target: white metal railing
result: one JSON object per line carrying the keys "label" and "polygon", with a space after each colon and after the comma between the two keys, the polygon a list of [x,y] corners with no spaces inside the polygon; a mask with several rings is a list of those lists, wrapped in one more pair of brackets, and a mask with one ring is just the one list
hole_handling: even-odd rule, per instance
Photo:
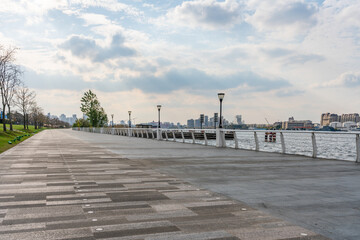
{"label": "white metal railing", "polygon": [[[231,147],[237,149],[245,149],[258,151],[275,152],[286,154],[294,154],[310,156],[314,158],[318,157],[323,158],[346,160],[351,160],[360,163],[360,132],[336,132],[314,131],[300,131],[278,130],[249,130],[213,129],[163,129],[141,128],[72,128],[75,130],[96,133],[135,137],[196,144],[209,145],[221,147]],[[274,133],[272,141],[265,141],[266,133]]]}

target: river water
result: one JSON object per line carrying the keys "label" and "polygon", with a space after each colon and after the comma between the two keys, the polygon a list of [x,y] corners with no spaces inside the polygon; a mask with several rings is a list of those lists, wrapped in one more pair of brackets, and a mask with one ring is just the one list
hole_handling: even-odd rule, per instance
{"label": "river water", "polygon": [[[324,158],[355,161],[356,157],[356,134],[336,134],[316,132],[317,154],[318,158]],[[286,149],[286,153],[293,154],[312,156],[313,146],[312,148],[311,132],[291,132],[287,133],[283,131]],[[260,151],[269,152],[282,152],[281,144],[280,133],[277,133],[277,142],[265,142],[265,132],[257,132],[259,141],[259,145]],[[255,146],[254,133],[245,131],[237,131],[237,133],[239,148],[244,149],[255,150]],[[229,147],[235,147],[234,141],[228,140],[226,145]],[[215,146],[216,142],[213,140],[209,140],[207,144]],[[204,144],[204,141],[196,140],[196,143]],[[185,141],[191,143],[193,140],[187,140]]]}

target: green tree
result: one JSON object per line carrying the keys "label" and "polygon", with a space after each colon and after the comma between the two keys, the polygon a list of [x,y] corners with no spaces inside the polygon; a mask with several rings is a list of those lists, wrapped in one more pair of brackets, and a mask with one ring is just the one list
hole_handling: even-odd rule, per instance
{"label": "green tree", "polygon": [[90,90],[86,92],[85,91],[84,95],[81,100],[81,106],[80,108],[82,112],[88,116],[90,123],[91,127],[101,127],[105,125],[108,121],[107,115],[106,114],[104,110],[100,105],[100,103],[98,99],[97,98],[96,94]]}
{"label": "green tree", "polygon": [[89,121],[82,118],[78,119],[77,119],[75,123],[74,122],[73,127],[90,127],[90,125]]}

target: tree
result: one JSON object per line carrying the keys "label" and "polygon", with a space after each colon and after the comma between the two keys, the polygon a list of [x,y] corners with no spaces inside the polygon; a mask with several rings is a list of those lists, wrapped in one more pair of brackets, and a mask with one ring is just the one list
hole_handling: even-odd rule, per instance
{"label": "tree", "polygon": [[22,83],[19,77],[19,76],[22,72],[20,70],[18,66],[13,66],[13,68],[11,72],[12,73],[8,75],[8,79],[5,80],[3,89],[4,91],[4,99],[6,104],[8,108],[8,116],[10,123],[10,128],[11,132],[13,130],[12,119],[11,107],[15,104],[14,99],[15,94],[17,89],[21,84]]}
{"label": "tree", "polygon": [[90,124],[88,120],[81,118],[79,119],[77,119],[75,123],[74,122],[73,127],[90,127]]}
{"label": "tree", "polygon": [[26,130],[26,122],[28,126],[28,116],[27,116],[31,107],[34,102],[35,97],[36,95],[34,91],[30,91],[30,89],[24,86],[21,86],[16,92],[16,97],[15,104],[21,111],[23,115],[24,130],[25,128]]}
{"label": "tree", "polygon": [[107,115],[106,114],[104,110],[100,105],[100,103],[97,98],[96,94],[90,90],[86,92],[85,91],[84,95],[81,100],[81,106],[80,108],[82,112],[88,116],[90,121],[90,125],[94,127],[104,126],[108,121]]}
{"label": "tree", "polygon": [[41,115],[43,115],[43,111],[41,107],[38,106],[36,102],[33,102],[33,103],[30,110],[31,111],[31,115],[33,122],[35,130],[36,129],[38,129],[40,123]]}
{"label": "tree", "polygon": [[[5,118],[6,106],[8,106],[9,115],[8,115],[11,120],[11,105],[13,104],[12,100],[15,93],[15,90],[20,84],[19,74],[21,73],[19,67],[14,64],[15,58],[16,48],[10,48],[5,50],[1,45],[0,47],[0,89],[2,104],[3,116],[2,114],[3,126],[3,130],[6,131],[6,123]],[[11,124],[10,128],[12,131],[12,124]]]}

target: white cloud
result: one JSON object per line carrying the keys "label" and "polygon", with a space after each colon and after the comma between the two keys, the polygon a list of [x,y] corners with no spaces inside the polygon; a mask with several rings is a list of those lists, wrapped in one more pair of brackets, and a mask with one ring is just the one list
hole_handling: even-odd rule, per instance
{"label": "white cloud", "polygon": [[247,5],[247,10],[254,13],[246,16],[246,21],[254,26],[258,31],[268,33],[278,38],[283,38],[285,37],[289,39],[293,38],[297,36],[306,34],[310,28],[316,24],[317,20],[317,14],[318,8],[316,4],[307,2],[303,0],[293,0],[289,1],[277,0],[269,0],[265,1],[257,0],[250,0]]}
{"label": "white cloud", "polygon": [[215,0],[196,0],[192,1],[186,1],[181,4],[168,12],[164,21],[168,21],[171,23],[183,26],[192,27],[200,27],[206,29],[222,29],[231,27],[241,22],[242,20],[242,10],[240,4],[235,0],[226,0],[222,2],[219,2]]}
{"label": "white cloud", "polygon": [[80,17],[81,18],[85,21],[86,25],[84,26],[97,25],[102,25],[109,24],[111,23],[109,19],[104,15],[100,14],[88,13],[83,13],[85,14],[81,14]]}
{"label": "white cloud", "polygon": [[337,87],[356,88],[360,88],[360,72],[355,72],[349,71],[351,72],[347,72],[343,73],[337,78],[333,80],[326,83],[320,85],[320,86],[325,87]]}
{"label": "white cloud", "polygon": [[110,11],[119,12],[119,11],[124,12],[132,16],[140,16],[144,14],[136,8],[127,4],[122,3],[116,0],[69,0],[69,7],[79,5],[84,8],[95,7],[99,7],[104,8]]}

